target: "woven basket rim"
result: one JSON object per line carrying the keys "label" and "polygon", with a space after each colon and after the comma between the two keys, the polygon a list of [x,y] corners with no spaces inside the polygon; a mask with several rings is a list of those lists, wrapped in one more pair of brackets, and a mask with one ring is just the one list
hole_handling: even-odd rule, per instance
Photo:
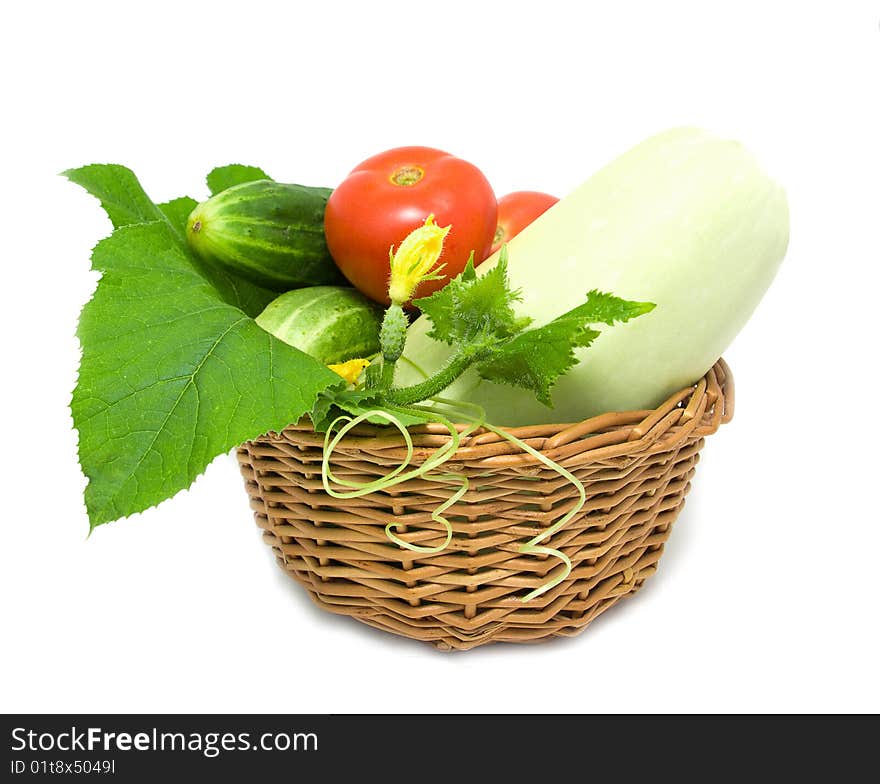
{"label": "woven basket rim", "polygon": [[[735,390],[732,371],[721,357],[700,380],[675,392],[656,408],[603,413],[578,422],[500,428],[533,446],[547,457],[567,466],[675,449],[689,439],[705,437],[714,433],[734,416]],[[541,461],[489,430],[482,427],[463,439],[449,462],[488,469],[537,466]],[[407,448],[401,433],[392,426],[361,423],[340,439],[337,450],[358,452],[382,461],[399,461],[406,456]],[[415,448],[411,462],[417,465],[451,438],[446,427],[438,423],[408,427]],[[300,441],[312,439],[323,444],[324,434],[315,432],[307,417],[279,432],[269,432],[253,440],[249,444],[286,442],[293,435]],[[468,426],[456,424],[460,432]]]}

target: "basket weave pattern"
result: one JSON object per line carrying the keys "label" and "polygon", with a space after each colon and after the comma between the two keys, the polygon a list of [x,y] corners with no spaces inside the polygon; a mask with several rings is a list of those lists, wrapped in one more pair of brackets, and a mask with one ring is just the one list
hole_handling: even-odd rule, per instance
{"label": "basket weave pattern", "polygon": [[[430,642],[440,649],[467,649],[494,641],[527,642],[576,634],[617,601],[639,589],[656,568],[671,527],[683,505],[704,439],[733,416],[733,378],[722,359],[696,385],[677,392],[655,410],[604,414],[576,424],[521,427],[509,431],[575,474],[586,487],[587,503],[571,521],[542,544],[564,552],[572,561],[572,572],[551,590],[525,603],[521,598],[566,568],[556,556],[521,554],[521,546],[558,520],[578,499],[573,485],[494,433],[478,431],[465,439],[441,470],[463,473],[470,479],[469,492],[446,513],[454,532],[450,545],[440,553],[424,554],[398,547],[386,538],[385,527],[391,519],[403,525],[396,533],[411,543],[426,546],[442,544],[447,532],[429,517],[432,510],[458,488],[419,478],[350,501],[334,499],[323,490],[321,475],[323,437],[303,423],[244,444],[237,453],[256,520],[283,569],[305,587],[318,606],[397,634]],[[330,460],[333,474],[366,483],[387,473],[407,456],[403,438],[389,428],[361,426],[341,440]],[[450,437],[442,427],[412,428],[416,465]]]}

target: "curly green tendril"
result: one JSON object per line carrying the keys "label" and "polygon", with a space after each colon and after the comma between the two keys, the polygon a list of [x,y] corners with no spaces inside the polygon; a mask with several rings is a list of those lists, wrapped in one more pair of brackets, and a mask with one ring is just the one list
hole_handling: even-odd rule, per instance
{"label": "curly green tendril", "polygon": [[[344,415],[337,417],[328,428],[325,435],[322,465],[322,481],[325,491],[332,497],[345,500],[380,491],[418,477],[448,486],[453,483],[460,484],[455,492],[431,512],[431,518],[446,530],[446,538],[440,545],[430,547],[413,544],[399,537],[395,532],[403,524],[390,521],[384,529],[389,540],[400,547],[417,553],[434,554],[444,551],[452,541],[453,533],[452,525],[443,514],[466,494],[469,487],[468,477],[459,473],[432,473],[455,454],[462,439],[481,428],[488,430],[515,445],[564,478],[577,490],[578,498],[573,506],[555,523],[521,546],[519,551],[523,554],[545,555],[558,558],[564,567],[560,573],[522,597],[521,602],[528,602],[557,586],[571,574],[572,562],[565,552],[540,544],[561,529],[579,513],[586,501],[585,487],[576,476],[517,437],[486,422],[484,409],[473,404],[434,397],[431,406],[412,405],[406,407],[371,410],[355,417]],[[337,477],[331,472],[330,461],[334,450],[345,435],[360,423],[376,418],[383,420],[399,431],[406,445],[406,455],[399,465],[377,479],[364,483]],[[396,414],[412,416],[443,425],[449,432],[450,440],[438,448],[420,465],[409,470],[414,452],[412,437]],[[460,433],[451,420],[437,411],[438,405],[448,409],[455,418],[466,423],[467,427]],[[345,492],[334,489],[331,484],[349,489]],[[334,436],[333,431],[340,423],[344,423]]]}

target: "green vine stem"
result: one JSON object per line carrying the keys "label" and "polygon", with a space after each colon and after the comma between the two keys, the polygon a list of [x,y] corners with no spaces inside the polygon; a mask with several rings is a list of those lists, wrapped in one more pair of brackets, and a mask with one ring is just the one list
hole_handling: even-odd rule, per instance
{"label": "green vine stem", "polygon": [[425,400],[433,399],[451,384],[477,359],[473,353],[456,353],[443,368],[433,375],[418,383],[407,387],[399,387],[388,390],[386,398],[395,406],[411,406]]}

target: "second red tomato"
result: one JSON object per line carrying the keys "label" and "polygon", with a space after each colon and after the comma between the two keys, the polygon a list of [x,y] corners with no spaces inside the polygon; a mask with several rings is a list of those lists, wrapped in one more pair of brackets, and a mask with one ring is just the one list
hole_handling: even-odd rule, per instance
{"label": "second red tomato", "polygon": [[412,146],[393,149],[369,158],[358,165],[330,196],[325,213],[325,232],[329,250],[340,270],[353,285],[375,301],[388,304],[389,248],[398,246],[408,233],[420,225],[432,213],[438,226],[452,225],[439,262],[445,264],[442,279],[423,283],[416,292],[417,297],[425,296],[440,288],[463,269],[472,250],[477,265],[489,254],[497,224],[497,204],[493,190],[484,175],[472,164],[436,149]]}
{"label": "second red tomato", "polygon": [[498,224],[491,249],[492,254],[501,247],[501,245],[509,241],[544,212],[560,200],[556,197],[545,193],[533,191],[518,191],[510,193],[498,200]]}

